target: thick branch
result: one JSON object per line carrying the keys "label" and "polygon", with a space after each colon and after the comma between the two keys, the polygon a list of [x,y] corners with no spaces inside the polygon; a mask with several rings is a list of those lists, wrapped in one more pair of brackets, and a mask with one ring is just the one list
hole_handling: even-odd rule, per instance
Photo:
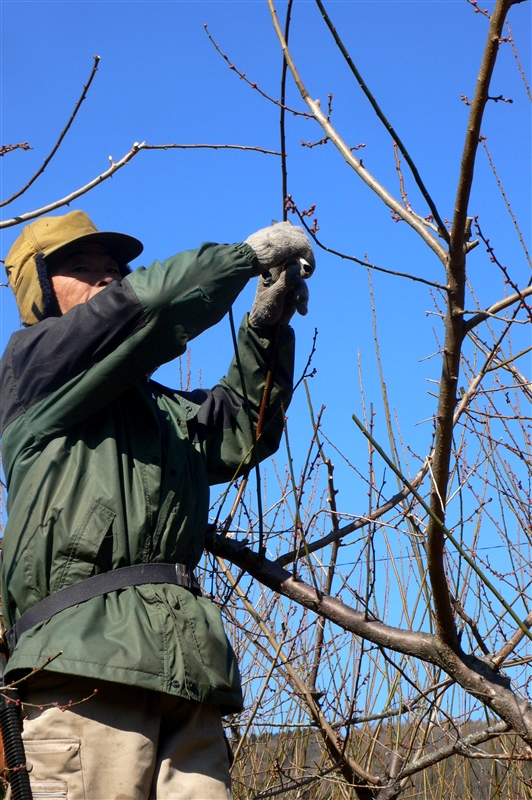
{"label": "thick branch", "polygon": [[463,329],[465,333],[467,333],[479,324],[487,319],[492,315],[496,314],[517,302],[522,302],[522,298],[526,297],[532,294],[532,286],[528,286],[517,294],[514,294],[495,303],[486,310],[479,312],[464,323]]}
{"label": "thick branch", "polygon": [[337,598],[319,595],[316,590],[278,565],[236,541],[207,532],[205,546],[209,552],[232,563],[272,590],[311,610],[341,627],[384,648],[421,659],[439,666],[468,692],[486,704],[529,744],[532,745],[532,708],[528,702],[517,697],[512,690],[509,679],[497,672],[489,662],[450,648],[435,635],[392,627],[377,620],[369,620],[364,613],[355,611]]}
{"label": "thick branch", "polygon": [[290,573],[277,563],[263,557],[237,541],[208,532],[206,536],[205,548],[218,557],[224,558],[247,572],[261,583],[275,592],[283,595],[308,608],[344,628],[374,643],[398,652],[421,658],[432,663],[438,663],[438,655],[434,637],[428,634],[395,628],[375,620],[368,620],[365,614],[354,610],[338,599],[328,596],[318,595],[315,589]]}
{"label": "thick branch", "polygon": [[470,748],[500,736],[509,730],[508,725],[504,722],[499,722],[482,730],[471,734],[433,752],[409,764],[402,770],[401,777],[414,774],[456,754],[467,756],[470,755]]}
{"label": "thick branch", "polygon": [[[506,13],[510,5],[510,0],[497,0],[479,73],[475,95],[472,105],[466,137],[458,186],[447,268],[449,288],[444,340],[442,371],[437,416],[436,437],[433,466],[433,486],[430,503],[431,510],[440,522],[445,522],[445,507],[452,445],[453,421],[456,403],[462,341],[464,336],[463,319],[466,273],[465,243],[467,223],[467,209],[473,177],[475,159],[484,108],[488,98],[489,85],[498,50],[500,34]],[[452,605],[445,572],[444,559],[445,536],[441,527],[431,518],[427,531],[427,555],[428,571],[433,595],[435,628],[439,637],[455,650],[459,646]]]}

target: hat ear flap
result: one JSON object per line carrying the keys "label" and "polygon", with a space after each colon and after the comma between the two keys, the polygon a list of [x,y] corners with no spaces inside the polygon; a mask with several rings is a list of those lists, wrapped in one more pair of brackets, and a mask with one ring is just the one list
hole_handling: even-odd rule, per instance
{"label": "hat ear flap", "polygon": [[25,326],[30,326],[40,321],[44,317],[43,300],[43,295],[37,270],[36,260],[34,256],[30,256],[21,263],[13,266],[6,264],[6,271],[10,285],[15,296],[20,315]]}
{"label": "hat ear flap", "polygon": [[48,274],[48,270],[43,253],[39,253],[34,256],[37,272],[37,276],[41,291],[42,301],[42,311],[38,308],[37,303],[33,302],[32,312],[39,321],[51,316],[57,316],[57,304],[55,296]]}

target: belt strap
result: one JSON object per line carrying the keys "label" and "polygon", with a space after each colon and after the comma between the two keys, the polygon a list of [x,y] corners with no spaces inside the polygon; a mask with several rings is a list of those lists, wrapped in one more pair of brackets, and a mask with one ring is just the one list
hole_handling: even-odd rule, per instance
{"label": "belt strap", "polygon": [[48,596],[24,613],[10,630],[5,632],[5,638],[12,653],[21,635],[36,625],[48,620],[63,610],[102,595],[128,587],[149,584],[175,584],[199,592],[200,588],[192,570],[181,564],[148,563],[124,567],[90,577],[78,583],[60,590]]}

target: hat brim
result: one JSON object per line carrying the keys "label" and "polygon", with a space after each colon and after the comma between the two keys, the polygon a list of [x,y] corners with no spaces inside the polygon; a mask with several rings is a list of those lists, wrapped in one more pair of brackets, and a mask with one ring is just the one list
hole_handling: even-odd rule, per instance
{"label": "hat brim", "polygon": [[109,255],[117,262],[118,266],[123,267],[135,258],[141,254],[144,248],[141,242],[134,237],[125,234],[113,232],[98,231],[93,233],[87,234],[76,238],[56,248],[44,253],[45,260],[55,261],[57,257],[63,256],[75,251],[80,244],[87,243],[94,243],[103,245],[106,249]]}

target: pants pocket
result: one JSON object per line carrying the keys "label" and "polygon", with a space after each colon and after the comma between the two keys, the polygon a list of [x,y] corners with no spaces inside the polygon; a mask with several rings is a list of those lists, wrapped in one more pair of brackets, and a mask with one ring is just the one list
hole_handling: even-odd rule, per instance
{"label": "pants pocket", "polygon": [[24,739],[24,745],[32,792],[34,800],[85,800],[85,794],[81,758],[81,745],[79,740],[69,739],[48,739],[44,740],[30,739]]}
{"label": "pants pocket", "polygon": [[68,800],[69,797],[67,784],[63,781],[40,781],[31,783],[32,796],[33,800]]}

